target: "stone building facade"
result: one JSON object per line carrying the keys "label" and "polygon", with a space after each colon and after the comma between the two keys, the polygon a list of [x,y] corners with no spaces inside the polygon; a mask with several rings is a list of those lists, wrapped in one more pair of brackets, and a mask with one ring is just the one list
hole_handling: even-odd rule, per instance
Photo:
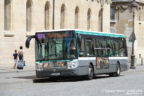
{"label": "stone building facade", "polygon": [[[30,49],[26,49],[25,46],[25,41],[28,35],[29,36],[35,34],[36,31],[47,30],[52,30],[53,28],[53,13],[53,2],[54,0],[0,0],[0,65],[7,65],[12,66],[13,64],[13,60],[12,55],[15,49],[19,49],[19,45],[24,47],[24,57],[26,61],[27,64],[34,65],[35,58],[34,51],[34,40],[32,40]],[[103,28],[104,33],[105,32],[109,32],[110,28],[110,0],[103,0],[105,1],[103,5],[101,4],[100,0],[55,0],[55,14],[54,20],[55,25],[54,28],[57,29],[79,29],[86,30],[101,31],[100,28]]]}
{"label": "stone building facade", "polygon": [[[136,58],[137,63],[140,64],[142,59],[143,59],[144,55],[144,41],[143,43],[144,39],[144,0],[136,0],[136,1],[138,5],[137,9],[133,12],[131,5],[133,0],[112,0],[111,9],[111,20],[110,24],[111,28],[110,28],[112,33],[116,33],[125,34],[127,38],[127,42],[129,57],[129,62],[130,60],[131,53],[132,47],[132,43],[130,42],[129,41],[130,36],[133,31],[133,28],[136,36],[136,39],[134,45],[134,50]],[[133,20],[133,15],[135,15],[134,18]],[[133,21],[134,23],[134,29],[133,26]]]}

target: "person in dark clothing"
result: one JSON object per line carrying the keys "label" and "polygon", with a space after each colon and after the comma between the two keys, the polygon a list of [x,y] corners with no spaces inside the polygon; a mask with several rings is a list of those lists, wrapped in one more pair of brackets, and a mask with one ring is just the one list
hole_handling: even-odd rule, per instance
{"label": "person in dark clothing", "polygon": [[19,59],[17,68],[19,68],[21,65],[22,70],[24,65],[25,67],[24,55],[23,48],[24,47],[20,46],[20,51],[19,49],[18,55]]}
{"label": "person in dark clothing", "polygon": [[24,59],[23,48],[24,47],[20,46],[20,50],[18,56],[19,56],[19,60],[23,60]]}
{"label": "person in dark clothing", "polygon": [[14,64],[13,69],[15,69],[18,62],[18,55],[17,50],[14,50],[13,56],[14,58]]}

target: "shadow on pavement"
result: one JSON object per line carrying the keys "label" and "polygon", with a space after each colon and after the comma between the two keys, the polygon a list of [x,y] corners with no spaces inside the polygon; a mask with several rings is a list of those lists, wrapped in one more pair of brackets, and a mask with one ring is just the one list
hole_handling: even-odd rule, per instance
{"label": "shadow on pavement", "polygon": [[34,75],[30,76],[25,76],[13,77],[13,78],[26,79],[35,79],[37,77]]}
{"label": "shadow on pavement", "polygon": [[[84,77],[58,77],[56,78],[51,78],[39,79],[35,79],[34,78],[33,83],[46,83],[59,82],[77,82],[86,81],[90,81],[88,80]],[[107,78],[116,78],[114,77],[110,77],[107,75],[102,75],[104,76],[99,75],[95,77],[94,76],[93,80],[97,80]],[[122,76],[122,75],[121,74],[121,76]]]}
{"label": "shadow on pavement", "polygon": [[[86,81],[90,81],[88,80],[84,77],[62,77],[48,78],[36,78],[36,76],[34,75],[31,76],[26,76],[12,77],[14,78],[25,79],[29,79],[33,80],[33,83],[47,83],[60,82],[77,82]],[[115,77],[110,77],[107,75],[97,75],[97,76],[93,78],[93,80],[97,80],[107,78],[117,78]],[[121,76],[123,76],[122,74]]]}

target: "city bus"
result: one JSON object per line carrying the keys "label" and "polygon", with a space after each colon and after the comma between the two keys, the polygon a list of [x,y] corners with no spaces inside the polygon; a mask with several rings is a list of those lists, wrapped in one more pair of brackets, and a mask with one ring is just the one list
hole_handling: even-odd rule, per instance
{"label": "city bus", "polygon": [[66,30],[58,30],[44,31],[36,32],[34,36],[29,36],[26,41],[26,47],[29,48],[31,39],[34,38],[35,40],[35,55],[36,73],[36,77],[41,78],[50,77],[48,78],[56,77],[61,76],[59,77],[72,76],[83,76],[90,80],[97,75],[102,74],[107,74],[110,76],[119,76],[120,72],[128,70],[128,56],[126,42],[126,38],[124,35],[118,34],[109,33],[101,32],[97,32],[81,30],[68,30],[64,29]]}

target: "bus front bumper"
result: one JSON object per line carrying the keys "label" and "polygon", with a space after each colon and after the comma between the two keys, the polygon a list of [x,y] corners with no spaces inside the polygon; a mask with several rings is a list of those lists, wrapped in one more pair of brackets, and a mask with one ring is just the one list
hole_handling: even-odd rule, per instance
{"label": "bus front bumper", "polygon": [[58,77],[58,76],[62,77],[75,76],[80,76],[81,74],[79,70],[79,67],[78,67],[74,69],[60,69],[62,68],[56,69],[56,68],[45,70],[40,71],[36,71],[36,75],[38,78],[51,77]]}

